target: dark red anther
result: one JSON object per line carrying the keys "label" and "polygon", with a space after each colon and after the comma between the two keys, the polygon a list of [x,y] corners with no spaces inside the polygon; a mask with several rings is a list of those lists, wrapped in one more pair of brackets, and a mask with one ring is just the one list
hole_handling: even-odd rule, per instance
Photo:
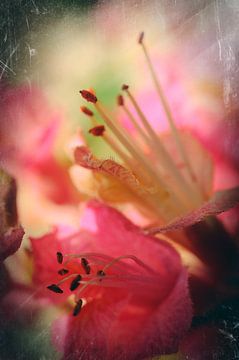
{"label": "dark red anther", "polygon": [[60,287],[55,284],[50,284],[52,285],[47,286],[48,289],[56,293],[63,293],[63,291]]}
{"label": "dark red anther", "polygon": [[94,103],[98,102],[97,101],[97,97],[94,94],[87,90],[81,90],[79,91],[82,97],[89,102]]}
{"label": "dark red anther", "polygon": [[144,36],[144,32],[141,32],[139,35],[138,39],[138,43],[141,44],[143,43]]}
{"label": "dark red anther", "polygon": [[81,106],[80,108],[82,112],[88,116],[92,117],[94,114],[90,109],[84,106]]}
{"label": "dark red anther", "polygon": [[104,277],[105,276],[105,272],[103,270],[99,270],[98,272],[97,270],[97,275],[101,277]]}
{"label": "dark red anther", "polygon": [[129,86],[125,84],[123,84],[121,89],[124,90],[122,91],[128,90]]}
{"label": "dark red anther", "polygon": [[70,288],[71,291],[74,291],[80,284],[81,279],[82,279],[81,275],[77,275],[73,280],[71,283]]}
{"label": "dark red anther", "polygon": [[102,136],[105,131],[105,129],[104,125],[100,125],[96,126],[90,129],[89,132],[90,133],[95,136]]}
{"label": "dark red anther", "polygon": [[89,264],[87,260],[88,259],[82,258],[81,259],[81,264],[83,268],[86,273],[86,274],[90,274],[91,269]]}
{"label": "dark red anther", "polygon": [[122,95],[118,95],[117,100],[118,107],[119,106],[124,106],[124,99]]}
{"label": "dark red anther", "polygon": [[70,271],[68,270],[63,268],[59,270],[58,273],[60,275],[64,275],[68,273]]}
{"label": "dark red anther", "polygon": [[63,260],[63,256],[61,252],[57,252],[56,254],[57,258],[57,262],[60,264],[62,264]]}
{"label": "dark red anther", "polygon": [[73,311],[73,316],[77,316],[80,312],[82,307],[83,302],[82,299],[79,299],[76,303],[76,304]]}

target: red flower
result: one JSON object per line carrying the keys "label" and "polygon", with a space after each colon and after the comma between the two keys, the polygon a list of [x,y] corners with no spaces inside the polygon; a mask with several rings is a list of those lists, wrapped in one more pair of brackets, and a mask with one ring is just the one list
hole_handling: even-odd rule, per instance
{"label": "red flower", "polygon": [[[177,351],[180,340],[190,324],[192,311],[187,285],[187,272],[183,267],[178,253],[167,243],[152,237],[143,235],[138,228],[121,215],[118,211],[92,200],[86,207],[82,216],[80,230],[77,234],[63,235],[59,229],[39,239],[32,239],[33,255],[35,263],[34,285],[50,285],[51,294],[47,288],[43,293],[47,295],[46,291],[59,301],[64,301],[72,291],[75,295],[76,304],[73,313],[76,317],[69,316],[66,323],[62,326],[58,322],[54,336],[56,341],[63,341],[64,357],[74,359],[82,358],[87,359],[141,359],[150,356]],[[55,294],[61,290],[65,292]],[[58,251],[58,264],[56,257]],[[66,338],[62,338],[64,332]]]}

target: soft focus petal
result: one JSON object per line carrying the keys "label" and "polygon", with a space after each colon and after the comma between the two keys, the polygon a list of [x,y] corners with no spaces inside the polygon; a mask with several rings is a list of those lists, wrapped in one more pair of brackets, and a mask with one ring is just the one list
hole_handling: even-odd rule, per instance
{"label": "soft focus petal", "polygon": [[[86,297],[86,304],[77,317],[68,321],[67,333],[64,348],[65,357],[92,359],[97,355],[97,359],[140,359],[149,356],[176,351],[180,339],[190,324],[191,316],[191,304],[187,287],[187,271],[182,267],[179,255],[170,245],[163,241],[142,234],[140,230],[117,211],[113,209],[95,201],[91,201],[85,208],[82,214],[79,231],[74,233],[73,229],[59,228],[50,234],[38,239],[32,239],[33,255],[35,262],[34,283],[37,288],[42,287],[41,294],[50,298],[54,301],[64,301],[70,293],[66,282],[59,285],[65,292],[61,294],[49,294],[49,290],[44,291],[44,287],[61,279],[57,272],[61,265],[57,264],[56,257],[56,251],[66,254],[98,253],[115,258],[124,255],[132,255],[151,268],[155,274],[153,277],[149,276],[149,282],[144,280],[145,274],[143,270],[140,286],[133,282],[128,287],[127,282],[122,286],[104,286],[106,278],[102,280],[102,285],[86,289],[82,297]],[[122,271],[127,273],[128,262],[117,276],[123,276]],[[130,266],[134,266],[131,260]]]}
{"label": "soft focus petal", "polygon": [[60,120],[59,115],[52,111],[48,105],[41,91],[36,88],[30,88],[26,86],[22,86],[17,88],[1,87],[1,108],[2,114],[0,130],[1,142],[1,164],[15,175],[19,167],[28,166],[35,164],[49,156],[50,149],[52,150],[53,143]]}
{"label": "soft focus petal", "polygon": [[54,147],[59,129],[62,121],[62,116],[50,107],[43,93],[36,87],[21,86],[13,88],[7,86],[0,89],[1,95],[1,101],[2,117],[0,127],[0,136],[1,140],[0,149],[0,158],[1,166],[14,176],[17,182],[19,188],[18,207],[20,219],[23,225],[30,229],[39,228],[45,225],[58,223],[62,217],[59,205],[63,204],[67,204],[68,208],[62,209],[62,213],[72,213],[69,206],[78,203],[79,197],[74,187],[71,182],[67,169],[67,164],[61,164],[56,158],[54,152]]}

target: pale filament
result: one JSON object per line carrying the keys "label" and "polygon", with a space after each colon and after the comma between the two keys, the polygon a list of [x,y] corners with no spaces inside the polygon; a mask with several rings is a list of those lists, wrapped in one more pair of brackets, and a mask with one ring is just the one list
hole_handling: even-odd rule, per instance
{"label": "pale filament", "polygon": [[[106,132],[105,131],[102,135],[102,136],[105,141],[112,149],[112,150],[116,152],[124,162],[130,166],[132,165],[132,161],[130,157],[126,154],[123,147],[110,136],[110,134]],[[94,115],[92,116],[91,117],[92,121],[92,125],[95,126],[99,125],[99,123],[95,117]]]}
{"label": "pale filament", "polygon": [[[140,140],[133,138],[122,126],[117,120],[111,118],[102,105],[94,95],[87,94],[87,90],[83,90],[85,94],[84,98],[92,103],[112,133],[104,132],[100,135],[104,140],[118,155],[124,163],[132,172],[137,178],[142,189],[142,194],[131,184],[128,185],[136,195],[145,201],[162,220],[170,221],[173,216],[175,217],[187,212],[200,205],[203,200],[203,195],[196,178],[185,149],[181,140],[168,104],[143,41],[143,35],[140,40],[154,84],[170,125],[171,131],[180,155],[189,174],[189,178],[184,175],[175,163],[174,159],[156,133],[132,94],[128,89],[128,85],[123,85],[122,90],[126,92],[140,120],[140,125],[125,104],[122,97],[118,104],[122,106],[132,124],[140,136]],[[151,153],[152,156],[150,160],[141,147],[140,141]],[[93,117],[93,125],[98,125],[97,120]],[[169,180],[166,179],[170,176]]]}
{"label": "pale filament", "polygon": [[[89,285],[108,287],[135,287],[141,289],[143,281],[145,287],[146,286],[151,287],[155,285],[155,278],[159,276],[153,269],[135,256],[133,255],[123,255],[116,258],[106,255],[98,253],[88,252],[90,253],[70,254],[64,254],[63,258],[67,258],[67,260],[63,262],[63,266],[67,264],[74,259],[85,259],[88,265],[95,267],[89,270],[95,272],[101,266],[96,275],[92,273],[85,273],[81,271],[66,276],[56,284],[54,286],[58,286],[73,278],[78,282],[76,288],[70,290],[74,291],[79,285],[83,285],[75,293],[75,298],[76,302],[80,299],[80,295]],[[133,266],[128,263],[122,262],[122,260],[131,260],[137,267]],[[113,267],[113,273],[108,274],[106,271]],[[79,270],[80,268],[80,262],[79,264]],[[77,278],[79,275],[79,281]],[[139,269],[145,270],[143,271]]]}
{"label": "pale filament", "polygon": [[[179,203],[181,207],[185,208],[175,193],[174,189],[169,188],[169,186],[164,183],[162,179],[162,175],[159,172],[158,168],[152,167],[152,165],[148,159],[143,153],[136,143],[132,144],[132,139],[129,138],[126,133],[121,131],[121,129],[116,126],[106,113],[98,101],[95,106],[98,111],[107,125],[115,135],[118,139],[127,149],[132,155],[135,160],[145,169],[147,174],[151,175],[151,179],[154,179],[160,187],[161,197],[167,197],[169,193],[172,200],[169,205],[176,210]],[[134,170],[135,174],[140,178],[142,175],[142,170],[134,166],[133,170]]]}
{"label": "pale filament", "polygon": [[109,268],[119,261],[123,259],[130,259],[132,260],[138,265],[151,273],[154,273],[153,269],[152,269],[147,265],[145,264],[135,256],[131,255],[124,255],[122,256],[121,256],[112,260],[112,261],[103,268],[103,271],[107,270]]}
{"label": "pale filament", "polygon": [[[119,261],[122,259],[131,259],[141,267],[142,267],[146,270],[152,273],[153,271],[150,267],[145,264],[135,256],[131,255],[127,255],[121,256],[117,258],[111,259],[113,258],[104,254],[92,253],[81,253],[79,254],[64,254],[64,259],[65,257],[69,258],[63,263],[63,265],[67,265],[72,259],[87,258],[87,259],[92,258],[97,258],[97,262],[99,257],[103,258],[101,264],[105,264],[106,260],[108,262],[107,263],[103,269],[103,271],[115,264],[120,265],[125,265],[125,262],[124,264]],[[134,268],[129,264],[126,266],[132,270],[134,270]],[[94,264],[96,263],[91,263]]]}
{"label": "pale filament", "polygon": [[143,40],[139,43],[142,47],[149,70],[159,98],[162,104],[167,117],[168,122],[169,124],[176,143],[179,152],[187,167],[188,171],[189,174],[193,182],[196,182],[196,177],[194,173],[187,155],[183,145],[180,139],[180,135],[179,134],[171,111],[169,105],[165,96],[161,85],[154,69],[153,64],[150,58],[149,54]]}
{"label": "pale filament", "polygon": [[198,200],[202,200],[197,198],[197,192],[193,198],[190,194],[190,191],[194,193],[196,192],[185,180],[170,156],[167,151],[164,147],[159,138],[146,118],[139,106],[136,100],[128,89],[124,91],[126,91],[128,96],[134,107],[142,123],[150,138],[146,137],[145,139],[151,148],[153,144],[157,150],[157,154],[159,159],[162,163],[164,167],[171,175],[178,182],[179,188],[183,193],[183,194],[179,192],[178,196],[184,197],[180,199],[187,202],[185,204],[190,206],[193,200],[196,203],[193,205],[198,205]]}

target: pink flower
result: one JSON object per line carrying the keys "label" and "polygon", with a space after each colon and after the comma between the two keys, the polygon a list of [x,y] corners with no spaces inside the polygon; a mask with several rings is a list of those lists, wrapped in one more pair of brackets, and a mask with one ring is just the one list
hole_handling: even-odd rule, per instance
{"label": "pink flower", "polygon": [[[180,340],[190,325],[192,310],[187,285],[187,273],[181,262],[179,255],[169,244],[153,237],[143,235],[139,229],[117,211],[98,202],[92,200],[85,208],[81,218],[80,231],[76,232],[62,229],[57,229],[52,233],[37,239],[32,239],[33,256],[35,265],[33,282],[36,287],[43,286],[42,295],[48,296],[52,294],[52,300],[58,302],[66,300],[70,293],[74,293],[76,303],[73,311],[74,317],[70,316],[66,319],[61,319],[55,325],[54,342],[61,343],[64,353],[64,358],[78,359],[83,357],[85,359],[141,359],[152,356],[176,351]],[[49,289],[44,290],[47,285]]]}
{"label": "pink flower", "polygon": [[[104,121],[105,126],[100,125],[92,112],[82,111],[92,120],[93,128],[88,131],[93,135],[101,137],[114,151],[118,156],[117,160],[107,159],[102,160],[98,158],[85,146],[77,147],[75,151],[75,163],[88,170],[78,170],[78,176],[90,180],[89,169],[94,187],[90,185],[84,189],[87,194],[91,194],[123,210],[131,219],[135,220],[135,211],[139,215],[137,221],[151,228],[151,233],[176,230],[202,221],[209,216],[217,215],[238,205],[239,190],[237,186],[239,179],[235,169],[230,169],[232,161],[235,157],[231,156],[232,160],[222,161],[223,156],[219,156],[218,160],[213,150],[213,159],[209,152],[210,146],[218,151],[219,146],[215,146],[215,129],[219,128],[222,120],[222,107],[219,97],[206,87],[206,95],[203,101],[200,94],[195,96],[195,89],[186,76],[185,65],[172,53],[170,61],[168,53],[156,71],[142,33],[139,38],[139,43],[142,48],[154,87],[148,90],[147,76],[143,93],[144,97],[136,97],[130,87],[124,84],[121,89],[125,95],[119,94],[118,99],[118,104],[122,109],[124,116],[120,121],[111,115],[96,96],[84,90],[80,92],[83,98],[93,104],[94,108]],[[224,192],[214,195],[215,191],[227,188]],[[133,208],[134,212],[127,211],[129,202]],[[225,176],[225,167],[230,170]],[[99,134],[99,128],[104,129]],[[231,186],[235,189],[228,190]],[[213,93],[209,98],[210,91]],[[165,92],[162,83],[166,88]],[[207,141],[211,142],[206,146]]]}
{"label": "pink flower", "polygon": [[[0,158],[1,166],[16,179],[19,190],[19,200],[18,205],[21,222],[26,226],[31,227],[34,222],[38,227],[45,223],[57,223],[60,209],[59,205],[67,204],[68,209],[70,204],[74,204],[80,200],[77,193],[72,185],[67,171],[67,167],[60,164],[54,153],[54,146],[59,128],[62,120],[60,114],[52,109],[49,105],[46,99],[40,90],[34,87],[30,88],[26,86],[15,87],[13,88],[5,86],[0,89],[1,97],[0,103],[2,116],[0,126]],[[67,209],[63,210],[67,213]]]}
{"label": "pink flower", "polygon": [[[200,133],[198,125],[192,130],[190,123],[192,116],[190,106],[178,112],[179,124],[187,117],[183,127],[179,127],[167,100],[171,93],[176,95],[175,109],[187,102],[187,96],[176,88],[167,90],[165,95],[155,74],[141,34],[139,42],[143,47],[162,107],[170,126],[163,126],[164,133],[148,119],[128,85],[123,85],[122,90],[126,96],[119,95],[118,104],[128,116],[130,126],[121,121],[114,120],[92,91],[80,90],[82,97],[91,103],[104,121],[104,125],[100,124],[90,109],[83,106],[82,110],[92,121],[91,134],[99,137],[109,145],[117,156],[117,160],[109,158],[99,159],[86,145],[74,147],[75,165],[71,170],[80,192],[90,198],[97,198],[122,210],[127,217],[140,222],[140,229],[115,210],[96,201],[89,202],[81,214],[80,224],[74,227],[67,225],[67,220],[60,215],[53,231],[38,239],[32,239],[34,270],[33,283],[39,294],[64,309],[69,308],[74,293],[73,315],[59,319],[53,328],[54,342],[61,346],[65,358],[78,359],[139,359],[177,351],[181,340],[190,325],[192,310],[188,287],[188,278],[178,252],[171,246],[170,241],[181,253],[184,260],[190,254],[193,258],[193,264],[190,268],[189,286],[194,305],[194,314],[202,310],[200,302],[203,297],[205,307],[212,306],[205,289],[217,300],[239,293],[237,287],[230,284],[238,278],[238,251],[232,238],[215,218],[209,218],[231,209],[238,203],[238,188],[228,189],[214,194],[215,190],[221,189],[219,181],[215,183],[213,166],[215,161],[217,174],[219,164],[209,154],[210,146],[205,146],[214,126],[205,127],[205,132]],[[28,113],[31,106],[27,103],[24,116],[29,132],[25,139],[31,141],[25,148],[25,142],[18,138],[7,120],[3,126],[6,137],[3,142],[2,150],[6,160],[6,167],[17,179],[20,184],[26,183],[26,175],[35,190],[57,204],[76,204],[78,199],[71,190],[68,176],[54,159],[52,147],[55,132],[50,126],[35,128],[31,121],[38,115],[38,102],[27,93],[26,97],[34,107],[33,115]],[[213,118],[211,112],[198,108],[196,121],[202,116],[205,124]],[[230,182],[226,180],[221,188],[239,185],[232,170]],[[177,71],[170,77],[169,85],[174,83],[181,72]],[[4,113],[7,119],[12,119],[11,108],[8,104]],[[53,124],[50,111],[46,107],[47,124]],[[35,159],[30,151],[30,146],[39,151],[39,156]],[[230,152],[230,164],[237,163],[237,158]],[[18,120],[19,132],[25,136],[25,129]],[[152,115],[151,94],[146,103]],[[13,120],[17,112],[13,101]],[[164,236],[162,232],[168,232],[171,238]],[[9,146],[12,135],[14,147]],[[221,119],[215,121],[218,128]],[[74,177],[75,169],[79,174]],[[219,151],[219,159],[223,158]]]}
{"label": "pink flower", "polygon": [[[224,156],[220,155],[220,144],[216,135],[221,133],[223,112],[220,97],[215,95],[210,86],[202,92],[206,95],[202,101],[200,93],[196,93],[191,84],[185,91],[188,78],[194,74],[190,70],[186,81],[184,71],[178,69],[178,64],[182,65],[177,56],[167,57],[167,61],[160,63],[161,71],[155,71],[155,67],[142,35],[138,41],[143,50],[154,87],[148,88],[148,76],[143,77],[144,87],[141,95],[135,95],[130,85],[122,85],[122,92],[116,100],[121,108],[120,119],[111,114],[95,93],[92,97],[85,91],[80,91],[83,98],[87,100],[104,122],[103,128],[94,113],[83,111],[93,123],[89,132],[109,145],[116,154],[116,159],[106,158],[102,160],[86,146],[78,146],[75,150],[75,165],[72,170],[74,182],[80,184],[80,179],[86,178],[88,185],[84,189],[87,195],[96,197],[120,209],[129,218],[145,229],[145,233],[161,237],[163,233],[167,233],[167,240],[172,242],[182,255],[191,275],[189,279],[195,314],[200,313],[213,306],[216,302],[234,295],[238,293],[238,287],[231,284],[238,278],[238,249],[234,240],[235,232],[231,226],[226,230],[221,222],[215,217],[236,207],[239,201],[238,172],[231,165],[236,158],[232,151],[224,152]],[[233,220],[238,222],[238,213]],[[233,148],[234,144],[225,148]],[[230,173],[224,170],[230,169]]]}
{"label": "pink flower", "polygon": [[58,114],[52,111],[48,105],[41,91],[34,87],[30,89],[28,86],[12,87],[6,86],[1,88],[1,99],[2,117],[0,130],[1,142],[1,164],[10,172],[14,175],[28,167],[33,167],[49,158],[52,154],[53,146],[60,119]]}

